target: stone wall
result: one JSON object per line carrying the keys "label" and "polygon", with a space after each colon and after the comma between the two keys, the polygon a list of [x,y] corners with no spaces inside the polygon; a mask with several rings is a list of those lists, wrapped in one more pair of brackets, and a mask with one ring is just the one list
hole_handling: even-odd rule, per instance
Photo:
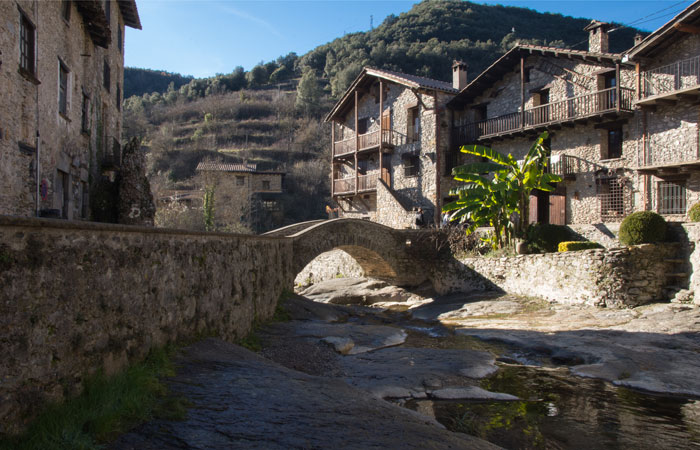
{"label": "stone wall", "polygon": [[321,254],[318,256],[305,267],[296,277],[294,285],[304,287],[324,281],[336,278],[353,277],[362,277],[365,275],[364,271],[355,260],[355,259],[343,250],[335,250]]}
{"label": "stone wall", "polygon": [[3,360],[0,371],[0,434],[13,431],[46,401],[77,393],[85,375],[101,368],[110,373],[146,355],[150,348],[181,339],[188,339],[204,334],[214,334],[231,341],[246,335],[255,321],[271,317],[282,290],[293,286],[292,259],[292,242],[284,239],[209,233],[199,233],[51,220],[0,217],[0,345]]}
{"label": "stone wall", "polygon": [[677,256],[680,250],[678,244],[646,245],[627,248],[556,253],[498,258],[467,258],[449,263],[446,268],[432,275],[434,286],[441,293],[499,289],[509,293],[539,297],[562,304],[581,304],[612,307],[630,307],[668,299],[665,288],[668,284],[667,274],[672,272],[674,265],[667,260]]}

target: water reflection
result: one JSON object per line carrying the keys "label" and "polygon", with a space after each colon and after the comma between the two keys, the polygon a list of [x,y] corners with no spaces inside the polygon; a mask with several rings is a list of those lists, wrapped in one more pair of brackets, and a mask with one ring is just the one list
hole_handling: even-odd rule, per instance
{"label": "water reflection", "polygon": [[512,402],[450,402],[423,400],[410,400],[405,406],[433,416],[449,429],[474,435],[509,449],[638,449],[687,448],[700,449],[700,402],[696,400],[650,395],[615,386],[600,380],[572,377],[566,369],[549,369],[504,365],[496,375],[482,381],[482,387],[488,390],[516,395],[524,401]]}

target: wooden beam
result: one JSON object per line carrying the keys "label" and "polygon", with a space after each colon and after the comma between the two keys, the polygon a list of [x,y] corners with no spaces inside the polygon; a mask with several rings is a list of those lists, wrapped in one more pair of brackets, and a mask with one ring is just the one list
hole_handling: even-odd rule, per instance
{"label": "wooden beam", "polygon": [[679,31],[692,34],[700,34],[700,27],[681,23],[678,23],[673,25],[673,29],[674,28]]}
{"label": "wooden beam", "polygon": [[525,72],[524,63],[524,58],[521,54],[520,61],[520,72],[521,84],[520,88],[521,104],[521,115],[520,113],[521,128],[523,128],[525,123],[525,99],[524,76]]}

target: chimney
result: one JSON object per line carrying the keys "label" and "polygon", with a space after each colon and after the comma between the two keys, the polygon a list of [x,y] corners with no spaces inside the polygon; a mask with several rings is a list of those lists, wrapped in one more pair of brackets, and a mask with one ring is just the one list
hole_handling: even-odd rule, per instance
{"label": "chimney", "polygon": [[453,88],[460,91],[466,87],[467,83],[467,71],[468,65],[464,62],[455,60],[452,67],[453,71]]}
{"label": "chimney", "polygon": [[634,37],[634,44],[635,46],[639,44],[643,41],[644,37],[640,34],[638,32]]}
{"label": "chimney", "polygon": [[589,52],[598,53],[609,53],[609,43],[608,32],[611,26],[611,24],[594,20],[583,30],[589,32]]}

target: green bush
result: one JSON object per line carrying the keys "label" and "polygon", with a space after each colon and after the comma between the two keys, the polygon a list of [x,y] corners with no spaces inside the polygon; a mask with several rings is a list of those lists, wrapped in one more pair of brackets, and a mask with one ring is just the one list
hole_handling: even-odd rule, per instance
{"label": "green bush", "polygon": [[667,229],[666,221],[659,214],[649,211],[640,211],[630,215],[623,220],[620,226],[619,239],[622,244],[627,246],[648,243],[660,242],[665,240]]}
{"label": "green bush", "polygon": [[596,242],[586,241],[565,241],[558,244],[558,252],[563,252],[602,248],[602,246]]}
{"label": "green bush", "polygon": [[550,252],[556,252],[560,242],[572,240],[576,238],[568,227],[562,225],[546,224],[541,224],[537,223],[529,226],[527,234],[527,241],[528,245],[533,252],[543,253]]}
{"label": "green bush", "polygon": [[695,203],[690,209],[688,212],[688,216],[690,221],[693,222],[700,222],[700,203]]}

